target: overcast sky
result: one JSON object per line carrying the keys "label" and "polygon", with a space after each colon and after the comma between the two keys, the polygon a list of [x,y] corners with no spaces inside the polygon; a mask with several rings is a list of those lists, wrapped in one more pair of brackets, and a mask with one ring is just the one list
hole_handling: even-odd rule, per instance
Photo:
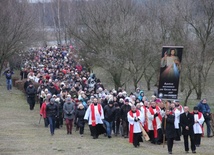
{"label": "overcast sky", "polygon": [[27,0],[32,3],[43,2],[50,2],[52,0]]}

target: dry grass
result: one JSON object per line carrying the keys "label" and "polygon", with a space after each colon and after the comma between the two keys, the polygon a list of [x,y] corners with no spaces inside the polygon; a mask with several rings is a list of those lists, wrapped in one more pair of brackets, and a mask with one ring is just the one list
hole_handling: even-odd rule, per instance
{"label": "dry grass", "polygon": [[[128,140],[120,137],[114,137],[109,139],[101,135],[98,140],[93,140],[90,136],[88,126],[86,126],[85,133],[84,137],[80,137],[78,133],[74,131],[72,135],[67,135],[66,132],[65,126],[61,129],[56,130],[54,137],[50,135],[49,128],[44,128],[43,121],[39,124],[39,106],[37,103],[34,111],[30,111],[28,105],[23,94],[14,87],[11,93],[7,91],[4,82],[0,87],[0,119],[0,155],[11,155],[15,154],[30,155],[39,155],[43,154],[48,155],[98,155],[117,155],[121,154],[126,155],[138,155],[142,154],[151,155],[167,154],[167,147],[163,148],[163,145],[153,145],[148,142],[141,143],[141,146],[138,148],[134,148],[130,143],[129,145]],[[214,145],[213,138],[203,138],[201,147],[197,148],[197,154],[202,154],[211,155]],[[173,154],[184,154],[184,150],[183,141],[179,142],[175,142],[173,150]]]}

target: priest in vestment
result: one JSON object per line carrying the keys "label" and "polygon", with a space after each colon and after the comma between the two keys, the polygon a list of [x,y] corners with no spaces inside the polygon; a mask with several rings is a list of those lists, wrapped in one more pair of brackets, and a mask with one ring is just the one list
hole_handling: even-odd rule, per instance
{"label": "priest in vestment", "polygon": [[134,105],[132,105],[131,109],[128,113],[127,116],[129,124],[129,142],[132,143],[133,143],[134,147],[138,147],[140,146],[140,142],[143,142],[142,137],[142,131],[141,129],[142,123],[145,119],[141,112],[140,111],[139,109],[138,111]]}
{"label": "priest in vestment", "polygon": [[93,103],[90,104],[86,111],[84,118],[84,120],[87,120],[88,122],[91,133],[91,134],[93,137],[93,139],[97,139],[100,134],[106,133],[106,131],[104,127],[103,126],[103,121],[102,121],[104,118],[104,114],[103,109],[101,105],[100,103],[99,105],[97,98],[94,98]]}

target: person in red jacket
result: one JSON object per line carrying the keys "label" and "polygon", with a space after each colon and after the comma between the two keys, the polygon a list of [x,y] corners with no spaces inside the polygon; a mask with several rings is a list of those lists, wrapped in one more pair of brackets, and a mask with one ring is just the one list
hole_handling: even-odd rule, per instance
{"label": "person in red jacket", "polygon": [[49,124],[48,119],[46,115],[46,105],[49,104],[49,98],[46,98],[46,99],[45,103],[44,101],[40,109],[40,114],[43,118],[44,119],[44,123],[45,127],[48,127]]}

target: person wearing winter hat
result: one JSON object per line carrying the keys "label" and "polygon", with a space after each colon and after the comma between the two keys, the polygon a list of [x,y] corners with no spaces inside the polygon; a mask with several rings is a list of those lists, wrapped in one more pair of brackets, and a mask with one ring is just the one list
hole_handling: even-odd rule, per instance
{"label": "person wearing winter hat", "polygon": [[85,111],[84,105],[80,103],[77,108],[76,114],[75,115],[75,119],[74,123],[77,125],[77,129],[79,129],[80,136],[83,137],[84,131],[85,123],[84,119]]}
{"label": "person wearing winter hat", "polygon": [[48,119],[50,126],[50,131],[52,136],[54,135],[55,125],[55,120],[57,119],[55,118],[59,116],[59,112],[58,107],[55,103],[55,99],[53,98],[50,99],[50,104],[47,104],[46,107],[46,115]]}
{"label": "person wearing winter hat", "polygon": [[[59,129],[60,127],[60,113],[61,115],[60,110],[60,98],[59,98],[55,95],[51,96],[55,99],[55,103],[58,107],[59,111],[59,117],[56,118],[56,122],[55,125],[56,123],[55,127]],[[55,96],[55,97],[54,98],[54,96]]]}
{"label": "person wearing winter hat", "polygon": [[137,97],[141,102],[144,96],[144,91],[141,90],[139,93],[138,97]]}
{"label": "person wearing winter hat", "polygon": [[[49,103],[49,98],[46,98],[44,102],[43,102],[41,107],[40,110],[40,116],[42,116],[44,120],[44,123],[45,127],[48,127],[49,124],[47,115],[46,114],[46,107]],[[51,95],[51,94],[50,93],[50,95]]]}
{"label": "person wearing winter hat", "polygon": [[33,110],[35,105],[35,99],[36,93],[36,89],[32,82],[30,82],[29,85],[26,90],[27,97],[27,101],[30,107],[30,110]]}
{"label": "person wearing winter hat", "polygon": [[64,116],[66,123],[67,130],[67,134],[72,134],[73,118],[74,120],[75,114],[75,104],[72,102],[70,97],[69,96],[66,100],[66,101],[63,106]]}
{"label": "person wearing winter hat", "polygon": [[162,120],[162,124],[161,124],[163,135],[164,133],[167,141],[167,145],[168,153],[171,154],[172,154],[172,150],[175,137],[176,137],[176,133],[174,121],[175,121],[175,116],[171,110],[167,109],[166,108],[166,112]]}
{"label": "person wearing winter hat", "polygon": [[120,107],[118,103],[116,102],[114,102],[115,112],[115,122],[113,124],[113,131],[116,137],[119,133],[120,125]]}
{"label": "person wearing winter hat", "polygon": [[198,111],[202,113],[204,117],[205,120],[202,126],[203,126],[205,122],[206,123],[207,133],[206,131],[207,135],[208,138],[213,136],[213,135],[211,136],[211,127],[210,123],[211,117],[211,110],[209,104],[207,103],[207,99],[205,98],[201,100],[198,105]]}
{"label": "person wearing winter hat", "polygon": [[123,131],[122,136],[124,136],[124,138],[128,138],[128,124],[127,113],[131,110],[131,106],[129,104],[129,99],[125,99],[125,103],[121,106],[120,121],[121,121],[123,127]]}
{"label": "person wearing winter hat", "polygon": [[111,138],[111,135],[113,123],[115,120],[116,111],[115,110],[114,103],[113,101],[109,101],[108,103],[109,104],[105,106],[104,109],[104,125],[105,123],[108,138]]}

